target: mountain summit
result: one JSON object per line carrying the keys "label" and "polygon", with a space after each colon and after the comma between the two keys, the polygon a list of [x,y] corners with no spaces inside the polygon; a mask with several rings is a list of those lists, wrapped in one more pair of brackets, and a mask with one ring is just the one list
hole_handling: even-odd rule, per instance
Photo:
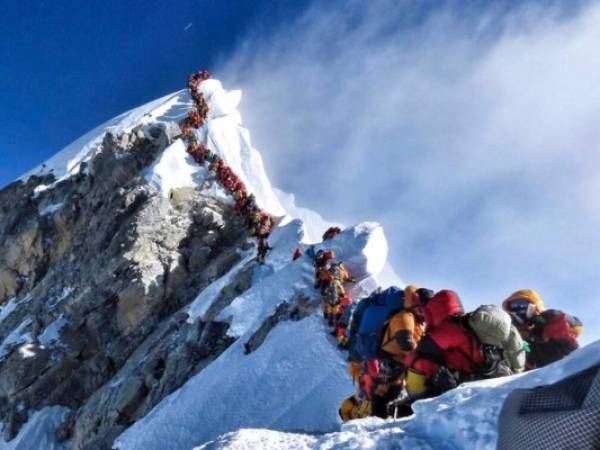
{"label": "mountain summit", "polygon": [[[188,91],[182,90],[118,116],[90,132],[0,192],[0,238],[4,244],[0,259],[0,419],[6,448],[29,448],[43,441],[43,448],[106,449],[117,439],[121,448],[189,448],[243,426],[322,432],[336,429],[338,400],[353,388],[345,375],[344,361],[314,314],[321,301],[312,287],[312,261],[307,255],[292,263],[294,248],[319,249],[309,240],[328,225],[317,214],[294,207],[292,197],[273,190],[237,108],[242,92],[224,90],[219,80],[209,79],[199,87],[210,108],[205,121],[194,133],[196,139],[217,155],[236,173],[261,208],[280,221],[269,238],[272,249],[264,266],[255,262],[255,245],[229,194],[206,167],[200,166],[187,154],[180,124],[194,105]],[[332,245],[357,278],[356,295],[372,290],[378,283],[375,277],[386,265],[387,245],[382,228],[373,222],[345,229]],[[174,427],[153,426],[164,416]],[[135,425],[153,430],[137,434]],[[317,370],[317,362],[328,362]]]}

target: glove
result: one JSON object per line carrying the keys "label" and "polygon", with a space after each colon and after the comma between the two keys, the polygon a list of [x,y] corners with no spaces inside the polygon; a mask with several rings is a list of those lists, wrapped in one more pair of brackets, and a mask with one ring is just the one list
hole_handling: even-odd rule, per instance
{"label": "glove", "polygon": [[358,383],[361,375],[362,369],[362,364],[359,362],[354,361],[350,361],[348,367],[348,372],[350,376],[354,383]]}
{"label": "glove", "polygon": [[523,350],[527,353],[530,353],[531,351],[531,347],[528,341],[523,340],[522,342],[522,346]]}
{"label": "glove", "polygon": [[431,380],[432,387],[441,392],[444,392],[453,389],[457,387],[459,383],[458,376],[446,368],[441,366]]}

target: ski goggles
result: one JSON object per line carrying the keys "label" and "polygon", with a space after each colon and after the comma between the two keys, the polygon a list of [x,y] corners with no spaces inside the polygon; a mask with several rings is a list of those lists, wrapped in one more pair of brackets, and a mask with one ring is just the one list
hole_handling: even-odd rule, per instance
{"label": "ski goggles", "polygon": [[510,302],[509,309],[514,312],[525,312],[532,304],[528,300],[524,299],[515,299]]}

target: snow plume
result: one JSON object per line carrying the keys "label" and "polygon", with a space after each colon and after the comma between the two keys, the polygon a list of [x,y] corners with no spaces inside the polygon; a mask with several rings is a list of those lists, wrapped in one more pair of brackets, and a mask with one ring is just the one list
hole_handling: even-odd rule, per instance
{"label": "snow plume", "polygon": [[595,199],[600,189],[596,170],[600,167],[600,90],[596,87],[600,74],[600,4],[596,2],[527,2],[507,7],[508,2],[434,2],[356,1],[326,6],[317,4],[267,38],[258,32],[247,37],[219,72],[226,84],[242,87],[246,96],[242,111],[275,185],[296,195],[300,203],[325,214],[327,219],[350,223],[369,218],[383,223],[390,241],[391,258],[406,281],[437,288],[450,287],[460,292],[468,308],[480,303],[498,302],[520,287],[538,288],[548,304],[580,316],[586,322],[585,343],[600,337],[600,304],[593,298],[600,264],[600,206]]}

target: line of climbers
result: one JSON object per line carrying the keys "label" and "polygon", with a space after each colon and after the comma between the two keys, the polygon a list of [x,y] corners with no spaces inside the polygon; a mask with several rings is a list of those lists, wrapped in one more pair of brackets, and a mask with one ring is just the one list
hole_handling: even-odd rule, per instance
{"label": "line of climbers", "polygon": [[[384,418],[412,415],[411,403],[419,399],[440,395],[464,382],[510,375],[544,366],[560,359],[578,348],[577,338],[583,329],[578,318],[558,310],[546,310],[539,294],[530,289],[517,290],[503,302],[501,307],[494,305],[483,305],[466,314],[458,295],[452,290],[442,290],[436,293],[429,289],[409,286],[403,289],[393,286],[384,290],[379,288],[367,297],[355,302],[346,294],[349,283],[355,282],[341,261],[336,261],[333,250],[320,250],[314,255],[315,285],[322,292],[324,316],[338,340],[338,347],[349,350],[349,373],[357,387],[356,392],[342,403],[339,412],[343,421],[372,415]],[[325,232],[324,240],[330,239],[339,233],[339,229]]]}
{"label": "line of climbers", "polygon": [[215,174],[216,179],[221,185],[235,200],[235,210],[244,218],[251,235],[257,238],[257,261],[262,265],[265,261],[266,256],[271,247],[267,241],[274,225],[273,218],[258,206],[254,194],[250,193],[240,178],[224,161],[221,157],[198,141],[197,137],[193,130],[201,127],[207,118],[209,107],[202,93],[197,90],[203,82],[211,77],[207,70],[188,75],[188,88],[195,107],[180,124],[182,131],[181,135],[187,140],[187,152],[198,164],[203,165],[207,164],[209,170]]}
{"label": "line of climbers", "polygon": [[[349,373],[358,386],[356,392],[342,403],[339,414],[344,421],[371,415],[382,417],[407,415],[412,413],[411,405],[415,400],[440,394],[466,381],[504,376],[543,366],[564,357],[578,347],[577,338],[582,330],[582,323],[576,318],[558,310],[546,310],[539,294],[529,289],[516,291],[502,303],[502,308],[492,305],[484,305],[469,313],[465,313],[458,295],[450,290],[433,291],[415,286],[381,288],[355,303],[347,293],[347,287],[356,281],[341,261],[336,261],[333,250],[319,250],[314,256],[315,286],[323,294],[323,313],[341,349],[349,349]],[[235,198],[235,209],[245,220],[251,234],[257,238],[257,261],[263,264],[270,247],[268,239],[274,224],[272,217],[258,207],[254,195],[248,192],[243,182],[217,154],[198,141],[194,130],[203,125],[208,113],[208,104],[197,87],[210,76],[206,70],[188,76],[188,87],[196,108],[181,123],[182,135],[187,141],[187,151],[198,164],[207,165],[223,188]],[[341,231],[339,227],[331,227],[323,234],[323,241],[334,239]],[[303,252],[297,248],[292,259],[297,260]]]}

